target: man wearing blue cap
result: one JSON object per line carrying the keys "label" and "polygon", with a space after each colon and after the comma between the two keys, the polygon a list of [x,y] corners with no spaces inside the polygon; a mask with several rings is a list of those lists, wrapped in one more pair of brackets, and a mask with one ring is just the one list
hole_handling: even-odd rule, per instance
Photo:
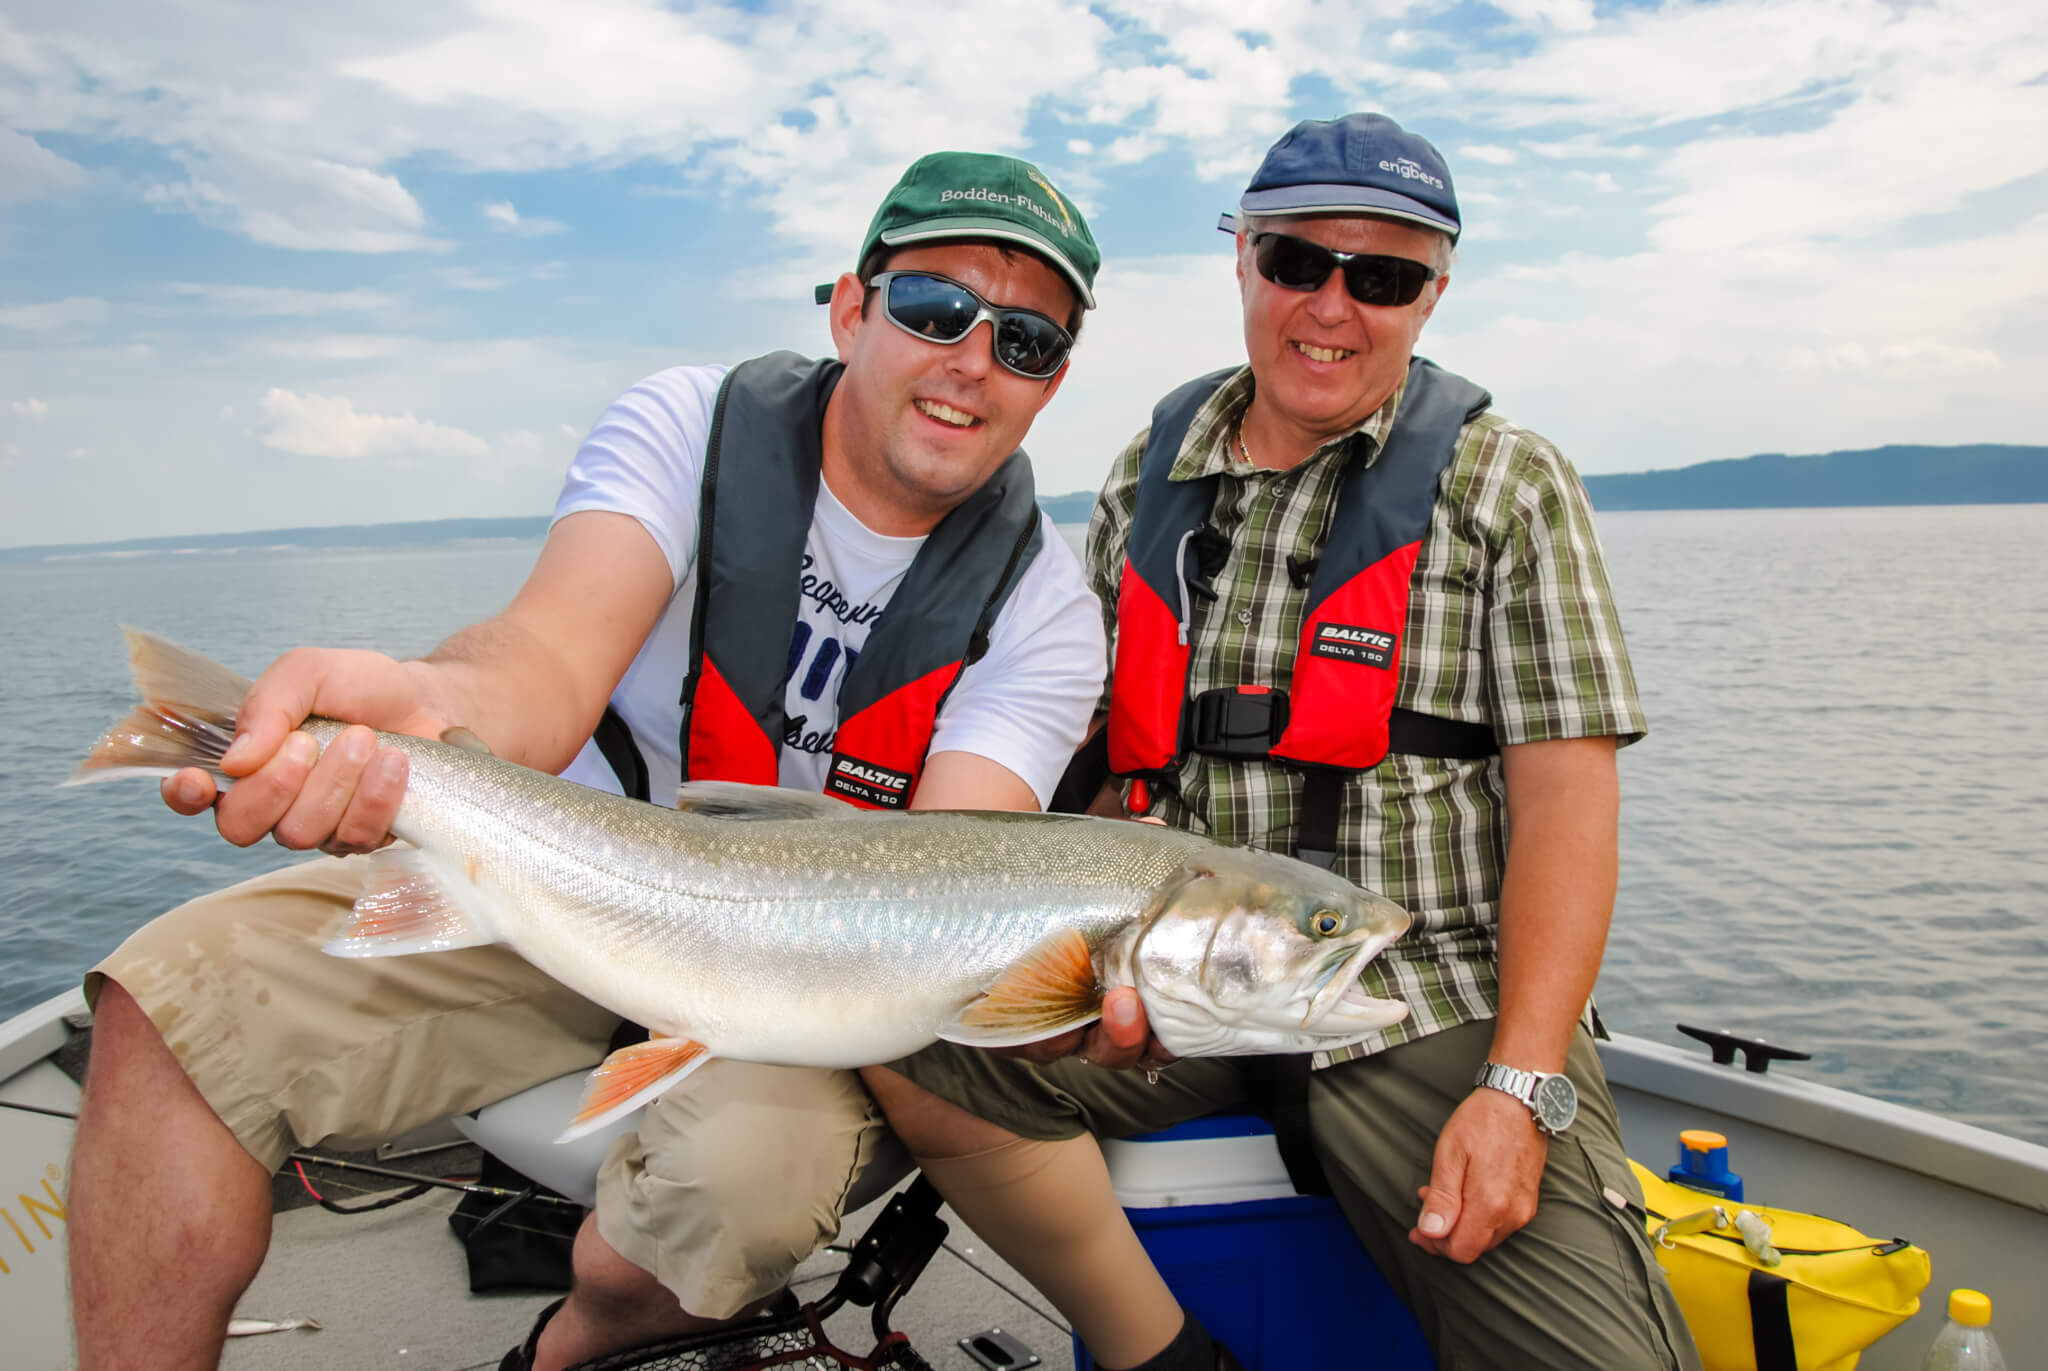
{"label": "man wearing blue cap", "polygon": [[1408,1004],[1407,1020],[1337,1052],[1304,1057],[1163,1060],[1132,991],[1115,992],[1075,1058],[1048,1043],[1031,1064],[944,1045],[868,1076],[892,1121],[962,1218],[1057,1301],[1102,1367],[1165,1371],[1235,1365],[1164,1288],[1116,1205],[1095,1142],[1234,1107],[1269,1113],[1298,1188],[1334,1192],[1373,1259],[1415,1311],[1443,1366],[1698,1367],[1698,1356],[1642,1231],[1641,1202],[1586,1021],[1616,889],[1617,751],[1646,730],[1583,487],[1552,444],[1492,412],[1484,390],[1413,355],[1417,338],[1442,296],[1461,226],[1451,174],[1433,145],[1382,115],[1302,122],[1271,149],[1224,228],[1234,232],[1248,361],[1171,392],[1112,468],[1091,522],[1087,561],[1115,649],[1104,738],[1122,812],[1330,866],[1412,911],[1413,929],[1363,972],[1362,990]]}

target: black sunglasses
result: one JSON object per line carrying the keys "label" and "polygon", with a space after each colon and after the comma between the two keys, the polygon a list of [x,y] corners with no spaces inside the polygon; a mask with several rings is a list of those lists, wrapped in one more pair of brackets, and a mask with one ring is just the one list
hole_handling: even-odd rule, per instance
{"label": "black sunglasses", "polygon": [[868,284],[882,293],[884,313],[895,326],[924,341],[947,345],[961,343],[984,318],[990,321],[994,359],[1008,370],[1031,379],[1048,379],[1057,373],[1067,360],[1075,340],[1057,321],[1034,311],[993,306],[966,286],[941,276],[915,271],[889,271],[878,274]]}
{"label": "black sunglasses", "polygon": [[1249,236],[1259,274],[1276,285],[1292,291],[1312,292],[1321,288],[1333,269],[1342,268],[1347,291],[1361,303],[1377,306],[1406,306],[1417,299],[1425,284],[1439,275],[1433,268],[1407,258],[1380,254],[1339,252],[1302,238],[1274,232],[1256,232]]}

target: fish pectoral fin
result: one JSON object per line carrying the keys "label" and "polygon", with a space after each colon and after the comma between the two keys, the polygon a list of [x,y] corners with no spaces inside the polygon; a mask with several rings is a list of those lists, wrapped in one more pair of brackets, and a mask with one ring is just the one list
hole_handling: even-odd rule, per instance
{"label": "fish pectoral fin", "polygon": [[501,940],[494,930],[498,923],[489,913],[496,896],[475,874],[450,876],[431,856],[414,847],[394,845],[373,854],[371,873],[348,926],[322,949],[330,955],[357,958],[400,955],[487,945]]}
{"label": "fish pectoral fin", "polygon": [[593,1072],[579,1111],[556,1142],[567,1142],[597,1130],[655,1098],[711,1059],[709,1049],[694,1040],[670,1037],[653,1039],[612,1052]]}
{"label": "fish pectoral fin", "polygon": [[945,1041],[980,1047],[1014,1046],[1039,1041],[1092,1023],[1101,1016],[1103,996],[1089,946],[1080,933],[1067,928],[1047,936],[997,978],[986,990],[938,1030]]}
{"label": "fish pectoral fin", "polygon": [[742,821],[803,819],[821,817],[846,817],[863,813],[859,808],[824,794],[778,787],[719,781],[694,781],[679,786],[676,797],[676,809],[709,817]]}

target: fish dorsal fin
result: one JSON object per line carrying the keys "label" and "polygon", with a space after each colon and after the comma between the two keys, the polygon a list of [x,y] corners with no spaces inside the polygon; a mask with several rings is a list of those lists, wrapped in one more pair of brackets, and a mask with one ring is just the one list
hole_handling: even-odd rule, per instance
{"label": "fish dorsal fin", "polygon": [[579,1111],[556,1141],[563,1144],[602,1128],[654,1098],[712,1059],[704,1044],[681,1038],[656,1038],[613,1051],[593,1072]]}
{"label": "fish dorsal fin", "polygon": [[784,820],[823,817],[846,817],[862,813],[859,809],[840,800],[816,792],[722,781],[693,781],[679,786],[675,808],[707,817],[737,820]]}
{"label": "fish dorsal fin", "polygon": [[490,748],[474,731],[458,723],[441,732],[439,740],[445,744],[484,756],[495,756]]}
{"label": "fish dorsal fin", "polygon": [[374,853],[370,875],[346,928],[323,948],[330,955],[356,958],[399,955],[480,946],[500,941],[502,921],[492,916],[498,896],[475,869],[452,873],[419,848],[394,845]]}
{"label": "fish dorsal fin", "polygon": [[938,1030],[943,1040],[979,1047],[1013,1046],[1039,1041],[1092,1023],[1101,1016],[1103,994],[1086,939],[1076,930],[1064,929],[1049,934],[1006,970],[983,993]]}

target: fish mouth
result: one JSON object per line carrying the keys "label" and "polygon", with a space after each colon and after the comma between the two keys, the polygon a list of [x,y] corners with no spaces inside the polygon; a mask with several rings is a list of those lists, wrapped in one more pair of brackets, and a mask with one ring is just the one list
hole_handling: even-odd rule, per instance
{"label": "fish mouth", "polygon": [[1309,1002],[1300,1024],[1303,1030],[1321,1035],[1369,1032],[1395,1023],[1406,1017],[1409,1008],[1403,1003],[1369,996],[1357,985],[1366,965],[1400,934],[1399,930],[1369,936],[1353,946],[1342,949],[1331,956],[1309,987]]}

